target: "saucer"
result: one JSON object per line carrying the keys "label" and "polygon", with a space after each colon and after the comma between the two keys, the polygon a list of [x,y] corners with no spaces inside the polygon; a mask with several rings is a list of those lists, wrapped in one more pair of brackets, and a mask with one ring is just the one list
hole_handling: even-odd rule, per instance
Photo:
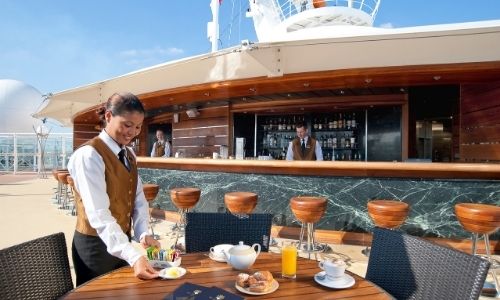
{"label": "saucer", "polygon": [[314,279],[317,283],[326,287],[337,289],[341,289],[348,288],[354,285],[355,281],[355,279],[351,276],[345,273],[344,274],[343,276],[338,278],[339,279],[332,280],[327,277],[324,278],[326,279],[321,280],[320,277],[324,276],[325,272],[323,271],[318,273],[314,276]]}
{"label": "saucer", "polygon": [[210,251],[209,256],[209,258],[215,261],[220,262],[226,262],[226,260],[227,259],[214,256]]}
{"label": "saucer", "polygon": [[180,267],[171,267],[163,269],[159,272],[159,277],[163,278],[164,279],[176,279],[181,277],[185,275],[187,271],[184,268]]}

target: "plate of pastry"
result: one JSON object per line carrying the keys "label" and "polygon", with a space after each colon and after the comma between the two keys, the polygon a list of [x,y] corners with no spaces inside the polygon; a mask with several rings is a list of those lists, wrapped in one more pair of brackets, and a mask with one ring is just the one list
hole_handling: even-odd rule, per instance
{"label": "plate of pastry", "polygon": [[276,291],[279,287],[279,283],[274,279],[272,274],[268,271],[258,271],[251,275],[246,273],[241,273],[239,274],[235,284],[235,288],[239,291],[246,294],[253,295],[263,295],[272,293]]}

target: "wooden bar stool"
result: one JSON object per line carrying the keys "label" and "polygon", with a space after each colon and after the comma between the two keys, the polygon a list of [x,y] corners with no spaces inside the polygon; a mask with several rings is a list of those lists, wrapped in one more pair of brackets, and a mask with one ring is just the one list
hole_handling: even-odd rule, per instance
{"label": "wooden bar stool", "polygon": [[[295,216],[301,223],[301,228],[298,249],[300,251],[308,254],[309,260],[312,252],[314,253],[317,260],[317,253],[325,250],[325,245],[320,244],[315,241],[314,230],[314,224],[318,222],[321,219],[325,212],[327,207],[327,199],[323,197],[303,196],[290,198],[290,208]],[[303,237],[305,233],[307,237]]]}
{"label": "wooden bar stool", "polygon": [[247,215],[252,213],[257,204],[258,196],[257,194],[249,192],[229,192],[224,195],[224,200],[226,207],[232,214],[237,215]]}
{"label": "wooden bar stool", "polygon": [[[143,190],[145,197],[148,202],[149,206],[151,207],[154,200],[156,198],[159,191],[159,185],[155,184],[149,184],[145,183],[147,184],[143,184]],[[150,213],[150,225],[152,234],[154,239],[159,239],[159,236],[154,234],[154,227],[156,220],[153,220],[153,218],[151,212]]]}
{"label": "wooden bar stool", "polygon": [[[373,222],[376,226],[388,229],[395,229],[400,227],[405,221],[408,215],[409,211],[409,206],[407,203],[396,200],[372,200],[367,203],[368,213]],[[364,255],[369,256],[370,248],[367,246],[362,252]]]}
{"label": "wooden bar stool", "polygon": [[76,215],[76,206],[74,202],[74,194],[75,186],[73,178],[70,175],[66,177],[70,189],[68,205],[68,207],[70,203],[72,204],[71,215],[74,216]]}
{"label": "wooden bar stool", "polygon": [[186,223],[185,214],[196,205],[200,198],[201,190],[197,188],[189,187],[185,187],[183,188],[175,188],[170,190],[171,199],[174,205],[178,208],[180,216],[180,220],[178,224],[183,230]]}
{"label": "wooden bar stool", "polygon": [[495,205],[474,203],[460,203],[455,205],[455,213],[458,220],[465,230],[473,234],[472,245],[472,254],[476,256],[477,247],[477,243],[480,234],[483,235],[485,246],[486,255],[491,264],[490,271],[494,281],[496,293],[496,298],[500,297],[500,287],[495,269],[497,266],[497,262],[492,260],[491,255],[489,239],[489,235],[495,232],[500,226],[500,207]]}
{"label": "wooden bar stool", "polygon": [[373,200],[368,202],[367,206],[368,208],[368,212],[375,225],[379,227],[390,229],[394,229],[400,227],[405,221],[409,212],[409,206],[407,203],[395,200]]}
{"label": "wooden bar stool", "polygon": [[54,177],[58,184],[56,190],[54,200],[55,198],[54,204],[56,204],[60,205],[62,201],[63,185],[62,184],[58,177],[58,175],[60,172],[64,172],[68,173],[70,172],[66,169],[53,169],[52,172],[53,177]]}
{"label": "wooden bar stool", "polygon": [[63,171],[61,171],[57,173],[58,179],[61,185],[61,196],[60,200],[61,200],[59,204],[61,204],[60,209],[66,209],[67,202],[69,197],[68,192],[68,183],[67,178],[69,175],[70,177],[69,172]]}

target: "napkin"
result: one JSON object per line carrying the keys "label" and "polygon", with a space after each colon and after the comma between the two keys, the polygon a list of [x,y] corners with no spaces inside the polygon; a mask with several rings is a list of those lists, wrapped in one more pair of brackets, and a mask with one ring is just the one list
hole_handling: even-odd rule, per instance
{"label": "napkin", "polygon": [[217,287],[207,287],[190,283],[184,283],[175,290],[170,294],[163,299],[166,300],[240,300],[244,298],[224,290]]}

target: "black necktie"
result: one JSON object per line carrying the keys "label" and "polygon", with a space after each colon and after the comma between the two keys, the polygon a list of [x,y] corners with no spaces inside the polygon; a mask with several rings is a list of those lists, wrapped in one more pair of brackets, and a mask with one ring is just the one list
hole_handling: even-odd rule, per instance
{"label": "black necktie", "polygon": [[129,172],[130,170],[125,161],[126,160],[125,153],[125,149],[122,149],[118,154],[119,159],[126,168]]}
{"label": "black necktie", "polygon": [[302,153],[303,155],[305,152],[305,141],[306,140],[302,139],[301,147]]}

